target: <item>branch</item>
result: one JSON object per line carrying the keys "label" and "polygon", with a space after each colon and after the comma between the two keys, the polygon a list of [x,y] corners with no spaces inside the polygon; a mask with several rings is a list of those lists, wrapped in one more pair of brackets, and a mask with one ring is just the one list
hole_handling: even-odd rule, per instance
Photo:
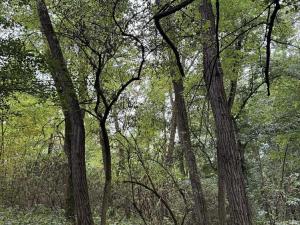
{"label": "branch", "polygon": [[175,56],[177,65],[180,73],[183,78],[185,76],[183,67],[180,60],[180,56],[178,51],[175,45],[174,44],[163,30],[159,21],[159,19],[155,18],[155,24],[157,29],[163,38],[165,40],[172,50]]}
{"label": "branch", "polygon": [[234,117],[234,120],[237,120],[240,116],[247,103],[249,100],[258,90],[264,83],[263,81],[262,83],[258,84],[248,95],[244,100],[242,103],[238,112]]}
{"label": "branch", "polygon": [[184,193],[180,187],[172,173],[167,169],[165,165],[157,160],[153,159],[149,159],[147,160],[152,161],[156,163],[162,168],[163,168],[165,172],[169,175],[172,181],[178,190],[178,191],[180,194],[183,200],[185,205],[187,205],[187,200]]}
{"label": "branch", "polygon": [[294,45],[288,42],[285,42],[280,40],[274,39],[272,39],[270,40],[278,44],[289,46],[293,47],[299,50],[300,50],[300,46]]}
{"label": "branch", "polygon": [[250,24],[254,21],[258,19],[268,8],[269,10],[269,7],[273,4],[269,4],[267,7],[256,16],[248,21],[244,21],[246,22],[244,23],[239,27],[235,29],[232,31],[231,31],[223,36],[222,39],[224,39],[231,35],[232,35],[239,30],[244,28],[244,27],[249,25]]}
{"label": "branch", "polygon": [[[257,93],[258,89],[266,82],[263,82],[259,84],[252,90],[251,90],[247,97],[244,99],[237,114],[233,117],[235,121],[236,120],[240,117],[240,116],[242,112],[249,100],[253,95]],[[272,79],[274,80],[279,77],[281,76],[277,76]]]}
{"label": "branch", "polygon": [[185,76],[183,66],[182,66],[179,53],[175,45],[164,31],[160,23],[160,19],[161,19],[170,15],[180,10],[188,5],[194,1],[195,0],[186,0],[176,6],[170,7],[169,4],[166,4],[161,11],[157,13],[154,17],[154,19],[155,25],[160,34],[167,43],[172,50],[175,56],[178,68],[181,75],[183,77]]}
{"label": "branch", "polygon": [[106,120],[111,110],[113,105],[115,104],[119,97],[126,88],[133,82],[137,80],[140,80],[140,76],[139,75],[136,77],[134,77],[129,80],[124,84],[122,85],[113,98],[111,102],[107,105],[103,118],[103,120]]}
{"label": "branch", "polygon": [[101,117],[98,110],[99,109],[100,101],[100,96],[106,109],[108,108],[108,104],[106,99],[100,86],[100,76],[102,72],[103,67],[102,62],[102,57],[100,53],[99,55],[98,64],[96,72],[96,76],[95,80],[94,87],[96,91],[96,103],[94,111],[95,111],[96,115]]}
{"label": "branch", "polygon": [[116,1],[113,8],[113,19],[116,25],[119,29],[122,35],[126,37],[128,37],[132,39],[138,44],[139,44],[139,48],[141,49],[141,56],[142,58],[138,69],[137,76],[130,79],[124,84],[121,86],[109,104],[108,103],[103,116],[103,121],[107,121],[106,120],[113,106],[117,101],[120,96],[127,87],[133,82],[137,80],[140,80],[140,77],[142,72],[143,66],[145,62],[145,48],[141,40],[136,36],[132,34],[126,33],[119,24],[116,19],[115,14],[116,8],[119,1]]}
{"label": "branch", "polygon": [[200,148],[201,151],[204,155],[210,165],[211,168],[215,171],[217,171],[217,169],[214,165],[214,164],[210,158],[209,154],[203,149],[205,149],[205,145],[195,133],[196,132],[192,132],[192,133],[197,140],[200,145],[201,145]]}
{"label": "branch", "polygon": [[229,47],[242,36],[243,36],[248,32],[252,30],[252,29],[261,25],[265,24],[265,22],[260,22],[256,24],[255,24],[250,27],[246,29],[241,31],[238,35],[236,35],[234,39],[230,41],[227,45],[221,48],[219,54],[221,53]]}
{"label": "branch", "polygon": [[[235,100],[237,87],[237,82],[238,78],[231,80],[231,84],[230,89],[228,101],[227,101],[230,112],[232,111],[232,108]],[[240,36],[240,40],[239,38],[235,46],[235,50],[238,51],[242,50],[242,42],[244,37],[242,36]],[[238,62],[235,61],[234,65],[233,66],[233,72],[238,74],[239,69],[238,68]],[[234,55],[234,58],[237,58],[237,55]]]}
{"label": "branch", "polygon": [[144,184],[137,181],[124,181],[124,183],[129,183],[138,185],[143,187],[147,190],[151,191],[155,196],[159,198],[170,214],[171,217],[175,225],[179,225],[178,224],[177,220],[173,212],[168,204],[162,197],[160,194],[148,186]]}
{"label": "branch", "polygon": [[267,42],[266,49],[266,57],[265,74],[265,81],[267,85],[267,88],[268,96],[270,96],[270,88],[269,71],[270,63],[271,47],[270,49],[271,43],[271,39],[274,23],[278,12],[280,8],[280,5],[279,0],[274,0],[275,7],[270,18],[270,22],[268,24]]}
{"label": "branch", "polygon": [[227,103],[230,110],[231,112],[235,98],[237,86],[237,79],[235,80],[231,80],[231,84],[230,89],[228,101]]}
{"label": "branch", "polygon": [[156,18],[161,19],[170,15],[178,11],[192,3],[195,0],[186,0],[181,3],[175,6],[169,6],[169,4],[166,4],[161,11],[154,16],[154,20]]}

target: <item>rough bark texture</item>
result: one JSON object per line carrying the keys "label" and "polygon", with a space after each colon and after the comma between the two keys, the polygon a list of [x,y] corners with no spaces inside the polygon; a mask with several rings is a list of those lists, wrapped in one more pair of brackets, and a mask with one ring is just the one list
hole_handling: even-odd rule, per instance
{"label": "rough bark texture", "polygon": [[73,85],[70,75],[65,62],[60,45],[53,28],[48,12],[47,8],[43,0],[37,0],[37,9],[42,29],[43,32],[47,40],[50,50],[52,58],[52,75],[55,85],[65,117],[70,123],[70,131],[71,157],[72,181],[74,193],[74,199],[78,225],[89,225],[93,224],[93,220],[89,201],[85,162],[85,134],[83,117],[74,86]]}
{"label": "rough bark texture", "polygon": [[[218,209],[219,225],[225,225],[226,223],[226,192],[225,177],[223,165],[222,161],[218,159]],[[235,99],[236,90],[237,86],[237,80],[231,80],[231,86],[227,103],[230,111],[230,113]],[[218,147],[217,150],[217,157],[220,159],[221,157],[221,153]]]}
{"label": "rough bark texture", "polygon": [[111,194],[111,184],[112,180],[111,167],[111,155],[109,139],[105,123],[105,120],[104,122],[100,122],[100,142],[102,149],[102,154],[104,167],[105,175],[105,180],[103,192],[102,206],[101,209],[101,225],[106,225],[107,223],[107,212],[109,208],[110,204]]}
{"label": "rough bark texture", "polygon": [[[221,160],[218,160],[218,209],[219,225],[225,225],[226,223],[226,194],[225,179],[224,168],[222,168],[222,164]],[[218,151],[217,149],[217,157],[220,158],[221,158],[219,149]]]}
{"label": "rough bark texture", "polygon": [[74,192],[72,180],[72,169],[71,148],[71,136],[70,138],[71,130],[71,124],[68,116],[65,115],[65,130],[64,147],[64,151],[67,157],[68,163],[66,178],[65,200],[65,216],[69,222],[70,221],[74,225],[76,220],[75,217],[75,211]]}
{"label": "rough bark texture", "polygon": [[223,81],[223,73],[220,62],[218,58],[218,52],[216,40],[215,18],[213,12],[211,2],[208,0],[203,0],[200,9],[203,20],[203,24],[210,24],[209,28],[203,31],[203,55],[204,77],[208,92],[210,102],[214,116],[216,128],[217,144],[219,152],[218,156],[218,160],[221,164],[220,168],[223,169],[226,188],[228,196],[231,220],[231,225],[252,225],[250,211],[246,194],[246,190],[243,176],[240,153],[237,148],[236,139],[234,129],[234,125],[232,120],[227,102]]}
{"label": "rough bark texture", "polygon": [[204,197],[200,179],[200,174],[197,167],[196,158],[192,148],[187,111],[186,110],[186,106],[183,94],[184,89],[183,82],[181,78],[177,80],[173,79],[173,85],[175,96],[175,100],[177,116],[177,122],[180,142],[183,149],[187,163],[187,166],[191,183],[193,195],[194,205],[194,210],[193,212],[196,218],[193,224],[202,225],[207,225],[208,223],[206,202]]}

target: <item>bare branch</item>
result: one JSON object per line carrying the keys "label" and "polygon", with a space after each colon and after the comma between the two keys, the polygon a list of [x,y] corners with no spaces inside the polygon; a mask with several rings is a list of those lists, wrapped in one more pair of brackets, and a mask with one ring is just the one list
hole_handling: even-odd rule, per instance
{"label": "bare branch", "polygon": [[105,110],[106,109],[108,108],[108,104],[105,96],[104,95],[103,91],[100,86],[100,76],[102,72],[103,67],[102,62],[102,58],[101,54],[99,54],[98,65],[97,67],[95,80],[94,87],[96,91],[96,103],[95,108],[94,110],[98,117],[99,115],[100,119],[102,117],[99,112],[100,98],[105,106]]}
{"label": "bare branch", "polygon": [[267,87],[268,97],[270,94],[270,86],[269,73],[270,61],[271,51],[271,47],[270,49],[272,39],[271,38],[274,24],[277,14],[280,9],[280,4],[279,0],[274,0],[275,7],[270,18],[270,22],[268,24],[267,42],[266,49],[266,57],[265,74],[265,81],[267,85]]}
{"label": "bare branch", "polygon": [[178,11],[192,3],[195,0],[187,0],[175,6],[171,6],[168,4],[165,5],[160,12],[157,13],[154,17],[155,26],[163,38],[165,40],[172,50],[175,56],[178,68],[181,75],[183,78],[185,75],[184,70],[182,65],[181,62],[179,53],[175,45],[168,36],[163,29],[160,23],[160,19],[161,19],[170,15]]}
{"label": "bare branch", "polygon": [[132,180],[130,181],[124,181],[124,183],[129,183],[138,185],[143,187],[147,190],[151,191],[157,198],[159,198],[168,211],[175,225],[179,225],[178,224],[177,220],[173,212],[168,204],[164,198],[162,198],[162,197],[159,193],[148,186],[144,184],[137,181],[132,181]]}
{"label": "bare branch", "polygon": [[300,50],[300,46],[295,45],[288,42],[283,41],[275,39],[272,39],[270,40],[278,44],[289,46],[297,49]]}
{"label": "bare branch", "polygon": [[116,1],[113,8],[113,19],[120,31],[123,36],[128,37],[134,40],[138,45],[141,50],[141,58],[142,58],[138,69],[137,76],[130,79],[124,84],[121,86],[109,104],[107,102],[106,107],[102,120],[103,119],[105,122],[113,106],[117,101],[120,96],[127,87],[132,83],[137,80],[140,80],[140,77],[142,72],[143,66],[145,62],[145,48],[141,40],[136,36],[132,34],[126,33],[122,28],[116,19],[115,14],[116,8],[119,1]]}
{"label": "bare branch", "polygon": [[161,11],[154,16],[154,20],[156,18],[161,19],[170,15],[178,11],[192,3],[195,0],[187,0],[175,6],[171,6],[168,4],[167,4],[163,7]]}

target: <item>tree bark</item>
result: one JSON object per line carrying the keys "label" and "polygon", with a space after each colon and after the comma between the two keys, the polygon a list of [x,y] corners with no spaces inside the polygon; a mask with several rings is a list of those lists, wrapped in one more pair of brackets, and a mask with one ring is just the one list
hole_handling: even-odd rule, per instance
{"label": "tree bark", "polygon": [[[218,160],[218,200],[218,213],[219,225],[226,225],[226,195],[225,178],[224,169],[222,166],[221,160]],[[221,158],[221,153],[218,149],[217,152],[217,158]]]}
{"label": "tree bark", "polygon": [[170,94],[170,98],[172,110],[171,114],[172,112],[170,124],[169,130],[170,128],[170,134],[169,139],[167,152],[165,160],[167,165],[169,166],[173,165],[173,161],[175,145],[175,138],[177,125],[176,118],[176,106],[172,96],[172,91]]}
{"label": "tree bark", "polygon": [[192,149],[191,139],[190,134],[188,117],[186,107],[185,100],[183,95],[184,89],[182,77],[177,79],[177,81],[175,77],[173,80],[173,85],[175,96],[176,112],[177,122],[180,142],[185,154],[186,161],[192,188],[194,204],[193,212],[196,218],[196,221],[194,221],[194,224],[201,225],[205,225],[209,224],[207,213],[207,209],[205,200],[200,179],[200,174],[197,166],[196,159],[195,155]]}
{"label": "tree bark", "polygon": [[76,221],[75,216],[75,210],[74,193],[72,181],[72,169],[71,148],[71,136],[70,138],[71,130],[71,124],[68,116],[66,116],[65,121],[65,130],[64,147],[64,151],[67,157],[67,171],[66,178],[65,199],[65,216],[69,222],[70,221],[73,225]]}
{"label": "tree bark", "polygon": [[112,171],[111,159],[111,155],[110,144],[108,135],[106,127],[105,121],[100,121],[100,142],[102,149],[102,154],[104,167],[105,175],[105,180],[103,192],[103,196],[101,212],[101,225],[106,225],[107,223],[107,212],[109,208],[110,204],[111,194],[111,188],[112,176],[111,169]]}
{"label": "tree bark", "polygon": [[[125,168],[126,159],[125,156],[125,151],[123,145],[118,142],[117,146],[118,152],[118,158],[119,158],[118,162],[117,175],[120,175],[121,173]],[[118,119],[118,115],[114,110],[113,112],[113,116],[114,122],[116,133],[121,133],[121,130]]]}
{"label": "tree bark", "polygon": [[46,5],[44,0],[37,0],[37,10],[42,30],[47,40],[49,46],[52,59],[52,71],[51,72],[60,101],[60,102],[66,121],[69,120],[70,124],[70,134],[69,132],[71,155],[71,166],[72,182],[74,193],[74,199],[78,225],[94,225],[90,206],[87,182],[85,160],[85,134],[83,117],[76,92],[72,82],[71,77],[67,68],[63,54],[58,40],[53,28]]}
{"label": "tree bark", "polygon": [[0,159],[2,162],[2,156],[4,155],[5,141],[5,137],[4,122],[4,117],[5,119],[4,113],[2,108],[1,110],[1,138],[0,153]]}
{"label": "tree bark", "polygon": [[218,55],[219,55],[218,45],[216,41],[217,31],[215,25],[215,18],[210,0],[203,0],[200,9],[203,20],[203,24],[210,24],[209,28],[203,31],[203,56],[204,78],[206,85],[210,102],[214,116],[216,128],[217,145],[219,150],[218,159],[220,167],[223,170],[226,188],[229,202],[232,225],[252,225],[251,218],[243,175],[240,154],[237,148],[237,144],[234,130],[234,126],[229,107],[227,103],[223,80],[223,73]]}

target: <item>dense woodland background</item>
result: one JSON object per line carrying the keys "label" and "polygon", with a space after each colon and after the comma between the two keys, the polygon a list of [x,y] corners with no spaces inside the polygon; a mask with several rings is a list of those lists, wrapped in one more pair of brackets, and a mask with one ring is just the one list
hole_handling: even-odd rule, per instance
{"label": "dense woodland background", "polygon": [[176,0],[172,1],[162,0],[2,0],[0,6],[0,224],[8,225],[67,224],[90,225],[95,224],[152,225],[235,225],[266,224],[275,225],[300,224],[300,3],[296,0]]}

